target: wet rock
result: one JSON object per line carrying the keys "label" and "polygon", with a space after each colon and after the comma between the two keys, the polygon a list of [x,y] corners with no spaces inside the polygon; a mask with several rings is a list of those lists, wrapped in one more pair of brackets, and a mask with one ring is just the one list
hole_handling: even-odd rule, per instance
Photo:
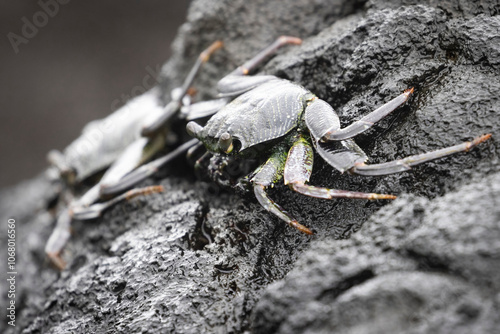
{"label": "wet rock", "polygon": [[[339,174],[317,156],[311,183],[332,188],[403,195],[393,203],[346,200],[323,201],[298,195],[280,184],[268,193],[298,220],[317,231],[314,237],[299,234],[263,210],[251,196],[242,197],[195,180],[184,162],[178,161],[144,184],[163,184],[165,192],[119,204],[94,221],[73,223],[73,236],[64,253],[69,267],[60,273],[52,269],[44,259],[43,248],[54,222],[46,208],[54,201],[55,189],[45,176],[1,193],[2,217],[17,217],[18,270],[17,331],[25,333],[110,332],[240,333],[350,332],[494,332],[499,303],[499,212],[494,200],[498,197],[499,171],[499,98],[498,5],[493,1],[484,1],[479,5],[461,1],[320,1],[193,1],[187,20],[173,45],[174,55],[162,70],[164,97],[183,80],[200,51],[217,39],[224,40],[225,48],[213,55],[196,81],[197,99],[212,98],[216,81],[281,34],[304,37],[304,45],[287,47],[259,70],[301,83],[335,108],[345,126],[411,86],[416,89],[408,104],[356,139],[375,163],[445,147],[491,131],[494,139],[476,149],[415,168],[410,172],[378,178],[365,178]],[[2,303],[6,301],[6,289],[1,285]]]}
{"label": "wet rock", "polygon": [[406,333],[452,332],[457,333],[494,333],[500,324],[497,316],[499,311],[498,284],[500,276],[499,209],[495,202],[500,190],[500,174],[496,173],[477,183],[463,186],[458,190],[432,200],[411,195],[398,199],[371,217],[360,231],[347,240],[336,241],[329,239],[313,242],[284,279],[269,286],[257,304],[253,316],[255,333],[326,333],[330,332],[383,333],[395,332]]}

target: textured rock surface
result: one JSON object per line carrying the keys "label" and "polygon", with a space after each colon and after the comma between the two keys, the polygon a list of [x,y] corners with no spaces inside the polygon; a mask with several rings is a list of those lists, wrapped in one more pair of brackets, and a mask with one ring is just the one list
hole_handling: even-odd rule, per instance
{"label": "textured rock surface", "polygon": [[[390,1],[193,1],[187,23],[182,27],[174,46],[174,55],[163,69],[165,95],[182,80],[198,53],[215,39],[223,39],[226,49],[214,55],[197,82],[200,98],[209,98],[218,79],[281,34],[304,37],[303,46],[286,48],[260,71],[299,82],[335,107],[345,126],[412,85],[416,92],[408,104],[356,140],[376,163],[451,145],[490,131],[494,139],[478,149],[421,166],[408,173],[378,178],[341,176],[318,158],[311,183],[334,188],[373,192],[404,194],[392,203],[345,200],[323,201],[294,194],[282,185],[269,192],[272,197],[317,234],[312,237],[299,234],[265,212],[257,203],[193,180],[183,164],[166,168],[176,176],[159,176],[147,184],[162,183],[167,192],[116,206],[97,221],[74,223],[74,235],[64,255],[71,262],[62,274],[52,270],[44,259],[43,247],[53,225],[53,217],[44,209],[57,192],[44,176],[0,193],[2,224],[11,216],[17,219],[18,266],[17,331],[25,333],[111,332],[239,333],[420,332],[492,332],[499,326],[500,270],[499,151],[500,25],[498,2],[485,0],[472,5],[466,1]],[[5,285],[1,286],[2,310],[6,299]]]}
{"label": "textured rock surface", "polygon": [[[256,333],[327,333],[331,332],[382,333],[410,332],[415,333],[445,332],[462,333],[494,333],[500,326],[499,262],[500,246],[500,210],[496,202],[500,191],[500,175],[496,173],[475,184],[467,185],[442,197],[431,200],[411,195],[402,197],[372,216],[360,231],[347,240],[326,239],[313,243],[297,262],[286,278],[269,286],[255,308],[253,325]],[[482,203],[478,207],[471,203]]]}

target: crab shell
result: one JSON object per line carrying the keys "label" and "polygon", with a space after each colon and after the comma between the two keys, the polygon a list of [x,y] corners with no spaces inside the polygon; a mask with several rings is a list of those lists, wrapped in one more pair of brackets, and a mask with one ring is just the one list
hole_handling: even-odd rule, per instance
{"label": "crab shell", "polygon": [[[340,130],[340,122],[338,117],[331,106],[322,100],[317,99],[315,95],[303,87],[288,80],[275,78],[241,95],[216,113],[207,123],[205,127],[192,131],[197,138],[203,142],[209,151],[224,153],[225,149],[220,146],[219,139],[225,134],[229,134],[234,142],[239,142],[232,154],[244,155],[246,149],[284,136],[296,128],[300,128],[304,131],[311,132],[313,143],[317,151],[328,163],[341,172],[348,170],[356,163],[367,161],[367,156],[351,139],[336,142],[320,143],[319,140],[322,136],[332,125]],[[303,113],[308,107],[308,112]],[[325,110],[329,112],[321,112]]]}
{"label": "crab shell", "polygon": [[212,117],[203,128],[196,133],[196,137],[202,141],[213,152],[219,152],[218,140],[224,133],[228,133],[235,140],[239,141],[239,153],[250,147],[284,136],[299,125],[307,103],[315,97],[311,92],[299,85],[289,81],[280,79],[274,79],[241,95],[223,108]]}

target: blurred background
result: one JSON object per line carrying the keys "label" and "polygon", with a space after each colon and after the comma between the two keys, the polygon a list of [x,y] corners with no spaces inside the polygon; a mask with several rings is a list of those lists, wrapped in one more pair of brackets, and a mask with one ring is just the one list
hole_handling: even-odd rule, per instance
{"label": "blurred background", "polygon": [[[104,117],[116,109],[116,100],[132,94],[135,86],[141,85],[144,77],[164,63],[170,55],[170,45],[179,27],[185,21],[189,0],[173,1],[150,0],[122,2],[89,0],[83,1],[55,0],[25,1],[0,0],[0,29],[2,36],[0,52],[0,188],[15,184],[22,180],[35,176],[47,166],[46,153],[51,149],[63,150],[71,141],[78,137],[83,126],[92,120]],[[29,28],[30,23],[35,30]]]}

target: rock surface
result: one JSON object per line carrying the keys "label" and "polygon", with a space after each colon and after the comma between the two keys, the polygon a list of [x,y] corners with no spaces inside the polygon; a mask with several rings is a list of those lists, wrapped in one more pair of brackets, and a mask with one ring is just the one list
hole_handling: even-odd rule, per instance
{"label": "rock surface", "polygon": [[[225,49],[213,56],[196,82],[199,99],[213,97],[216,80],[282,34],[303,37],[303,46],[285,48],[260,71],[299,82],[335,107],[344,126],[412,86],[416,92],[408,104],[356,140],[374,162],[387,161],[455,144],[487,132],[494,134],[491,141],[474,150],[414,168],[412,172],[378,178],[342,176],[317,157],[311,184],[340,189],[399,194],[399,198],[391,203],[347,200],[323,201],[298,195],[281,185],[270,191],[271,197],[316,233],[313,237],[301,235],[264,211],[251,197],[245,199],[193,179],[182,162],[166,169],[171,175],[163,173],[145,184],[163,184],[165,192],[118,205],[93,222],[75,222],[73,237],[64,254],[69,267],[61,273],[51,269],[44,257],[43,248],[55,221],[46,208],[56,196],[56,188],[43,176],[0,193],[0,209],[4,231],[8,217],[15,217],[17,250],[16,328],[1,322],[0,332],[45,333],[90,332],[173,333],[384,333],[457,332],[493,333],[500,325],[500,209],[497,203],[500,191],[499,157],[500,63],[500,22],[498,2],[435,1],[250,1],[195,0],[173,46],[175,54],[163,69],[165,98],[183,79],[199,52],[216,39],[225,41]],[[7,285],[1,285],[2,310],[7,300]],[[6,243],[6,233],[1,234],[2,245]],[[2,264],[7,262],[2,251]]]}

